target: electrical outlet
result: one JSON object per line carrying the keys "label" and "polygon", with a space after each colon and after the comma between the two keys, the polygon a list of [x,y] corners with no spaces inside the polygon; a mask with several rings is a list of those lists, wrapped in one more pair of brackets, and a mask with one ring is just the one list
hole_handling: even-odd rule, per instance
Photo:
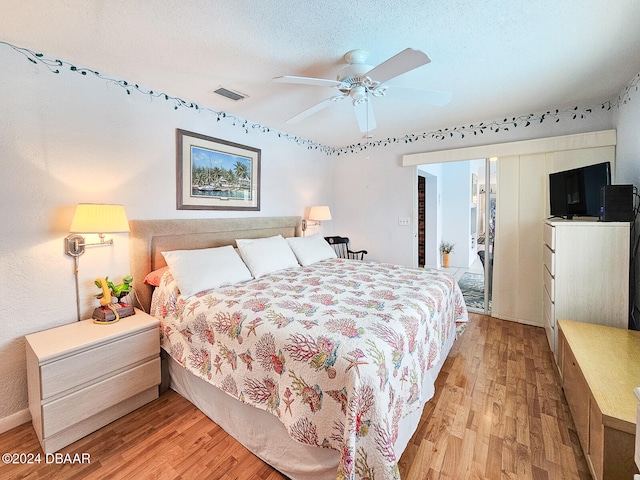
{"label": "electrical outlet", "polygon": [[410,217],[399,217],[398,220],[398,225],[401,226],[409,226],[411,225],[411,221]]}

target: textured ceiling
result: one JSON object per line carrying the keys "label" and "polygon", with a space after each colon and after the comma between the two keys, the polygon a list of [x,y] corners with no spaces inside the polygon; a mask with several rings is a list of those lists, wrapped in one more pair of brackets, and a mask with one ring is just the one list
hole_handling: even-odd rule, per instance
{"label": "textured ceiling", "polygon": [[[350,103],[344,100],[297,124],[285,124],[286,119],[336,93],[334,88],[273,83],[271,78],[283,75],[313,76],[334,79],[346,52],[359,47],[370,52],[368,63],[374,66],[408,47],[424,50],[433,61],[388,83],[452,92],[452,103],[438,108],[390,98],[372,99],[378,125],[373,138],[381,139],[511,116],[573,106],[587,107],[614,98],[640,69],[640,0],[539,0],[531,1],[497,0],[379,1],[277,0],[126,0],[1,0],[0,40],[33,50],[202,105],[330,146],[343,146],[363,141]],[[210,93],[219,85],[249,95],[237,103]]]}

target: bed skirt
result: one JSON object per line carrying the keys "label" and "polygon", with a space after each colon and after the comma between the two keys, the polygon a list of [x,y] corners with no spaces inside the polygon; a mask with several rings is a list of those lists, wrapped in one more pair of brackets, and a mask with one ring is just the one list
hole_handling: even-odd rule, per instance
{"label": "bed skirt", "polygon": [[[292,439],[288,434],[283,424],[272,414],[240,402],[216,387],[195,376],[167,355],[171,388],[189,401],[250,451],[262,460],[293,480],[335,480],[339,461],[339,452],[332,450],[302,444]],[[419,424],[423,408],[418,408],[403,418],[399,423],[398,436],[394,447],[398,460],[404,451]],[[423,384],[423,405],[434,396],[434,383],[454,342],[456,335],[454,323],[438,363],[428,371]]]}

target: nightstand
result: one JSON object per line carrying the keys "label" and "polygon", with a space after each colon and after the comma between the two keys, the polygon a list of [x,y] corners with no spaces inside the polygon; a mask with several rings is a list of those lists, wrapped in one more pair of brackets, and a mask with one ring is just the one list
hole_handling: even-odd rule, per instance
{"label": "nightstand", "polygon": [[124,415],[157,398],[160,379],[160,354],[158,320],[137,309],[134,315],[108,325],[94,324],[92,320],[86,320],[43,331],[26,336],[26,347],[29,405],[35,431],[45,453],[53,453]]}

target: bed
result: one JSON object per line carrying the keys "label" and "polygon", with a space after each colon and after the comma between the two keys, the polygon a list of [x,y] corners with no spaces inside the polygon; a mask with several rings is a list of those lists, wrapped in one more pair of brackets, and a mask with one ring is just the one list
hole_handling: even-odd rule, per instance
{"label": "bed", "polygon": [[[233,219],[131,221],[131,252],[133,281],[158,271],[157,287],[135,282],[141,307],[161,320],[162,342],[171,386],[260,458],[293,480],[330,479],[399,478],[397,462],[417,427],[425,403],[433,396],[435,379],[457,335],[463,330],[468,315],[457,283],[447,274],[386,264],[332,258],[310,259],[305,253],[314,240],[301,238],[300,217],[264,217]],[[212,249],[230,256],[237,255],[237,248],[252,275],[239,281],[191,295],[183,295],[178,285],[185,291],[192,289],[184,280],[184,265],[162,252],[176,252],[180,261],[184,252]],[[262,274],[252,262],[251,249],[268,241],[271,254],[258,257],[278,257],[285,238],[295,255],[296,265]]]}

